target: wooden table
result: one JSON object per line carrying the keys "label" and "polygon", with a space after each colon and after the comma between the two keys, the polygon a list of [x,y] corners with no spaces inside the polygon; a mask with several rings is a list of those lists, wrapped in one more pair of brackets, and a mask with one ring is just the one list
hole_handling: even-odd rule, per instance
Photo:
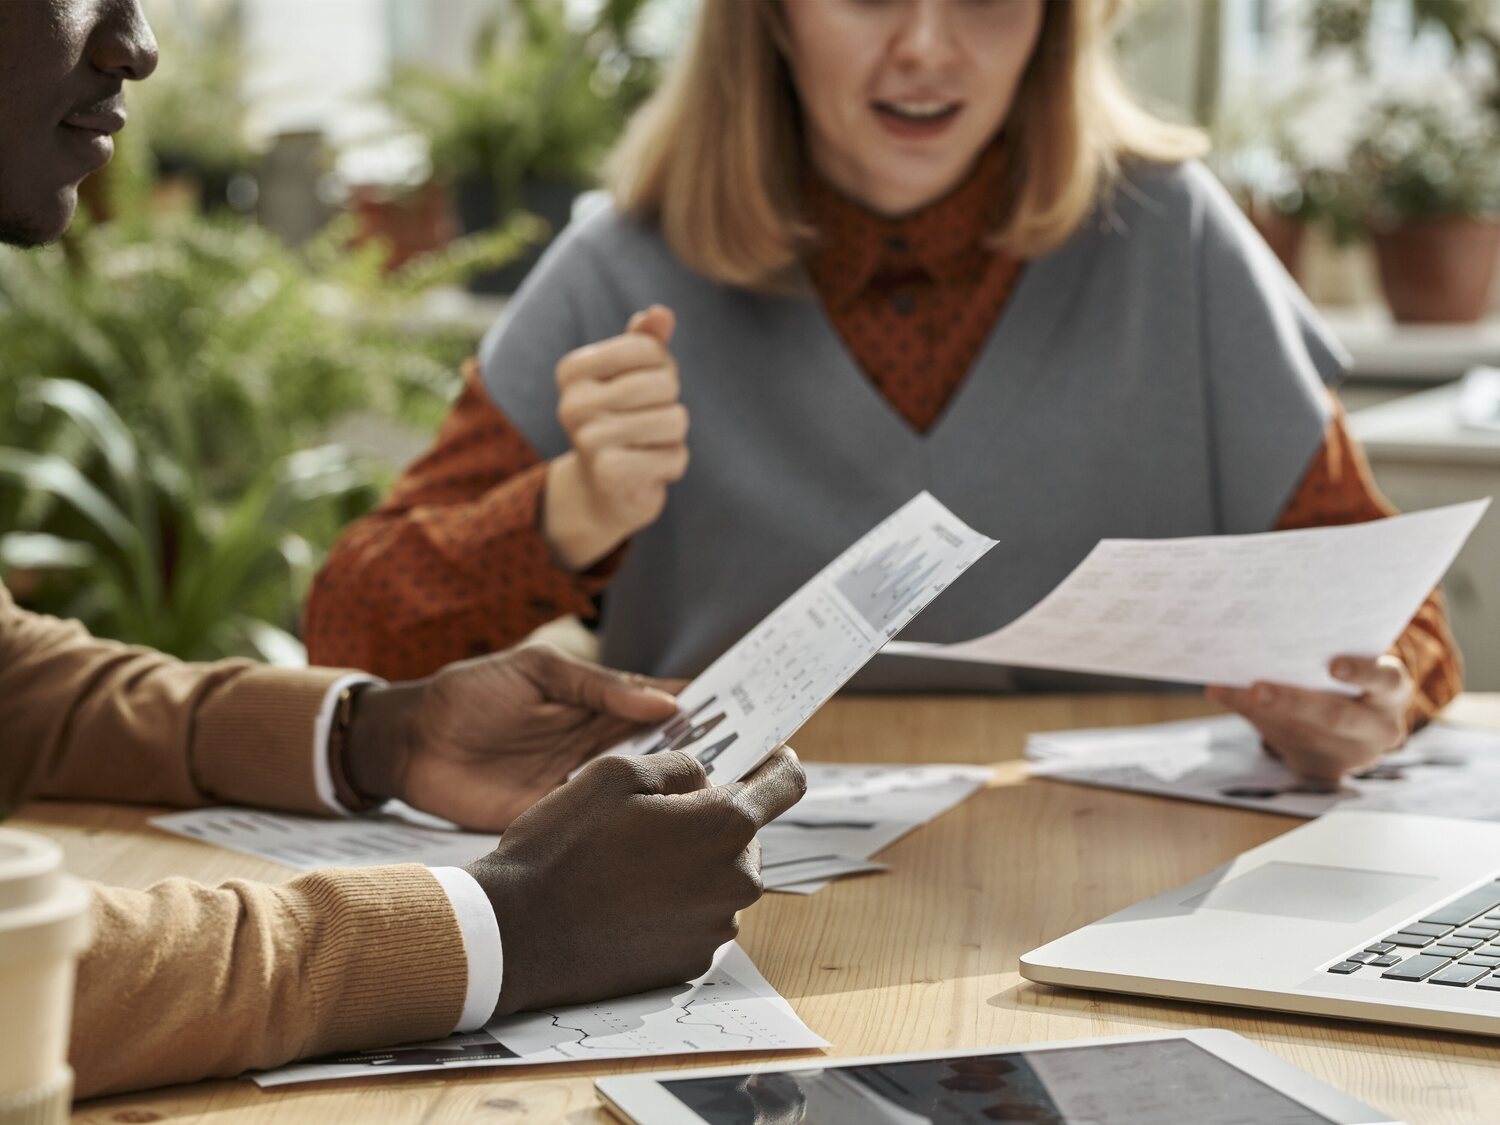
{"label": "wooden table", "polygon": [[[1022,778],[1018,760],[1027,731],[1167,720],[1210,711],[1198,697],[1113,697],[1008,699],[847,699],[831,703],[793,741],[808,760],[855,762],[969,762],[999,765],[991,787],[882,854],[891,872],[843,881],[812,897],[770,894],[746,915],[741,942],[769,980],[841,1056],[1217,1026],[1238,1032],[1316,1076],[1415,1125],[1500,1122],[1500,1041],[1229,1008],[1054,989],[1025,982],[1016,971],[1020,953],[1141,898],[1186,881],[1299,823],[1289,818]],[[218,1125],[306,1122],[603,1122],[591,1082],[609,1072],[693,1065],[681,1058],[506,1070],[475,1070],[262,1090],[247,1081],[219,1081],[92,1101],[75,1111],[74,1122],[113,1123],[210,1119]],[[136,887],[173,873],[214,881],[237,875],[282,881],[293,873],[271,864],[158,833],[144,823],[151,810],[50,803],[33,805],[14,823],[61,839],[73,872]],[[1453,717],[1500,727],[1500,696],[1467,696],[1452,711]],[[700,1065],[737,1061],[716,1055]]]}

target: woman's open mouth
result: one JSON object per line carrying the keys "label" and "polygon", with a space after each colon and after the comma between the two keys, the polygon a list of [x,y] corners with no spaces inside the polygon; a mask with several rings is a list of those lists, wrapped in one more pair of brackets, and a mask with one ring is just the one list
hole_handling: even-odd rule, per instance
{"label": "woman's open mouth", "polygon": [[938,135],[948,128],[963,108],[963,103],[949,100],[874,101],[872,107],[877,118],[886,129],[896,135],[907,138],[922,138]]}

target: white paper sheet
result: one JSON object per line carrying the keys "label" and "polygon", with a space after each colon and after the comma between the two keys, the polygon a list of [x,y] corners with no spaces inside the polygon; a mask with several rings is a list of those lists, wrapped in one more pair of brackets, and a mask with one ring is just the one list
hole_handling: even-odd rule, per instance
{"label": "white paper sheet", "polygon": [[415,862],[433,866],[464,865],[491,851],[498,842],[498,834],[458,832],[449,823],[392,801],[378,814],[354,818],[320,818],[237,807],[213,807],[151,817],[151,824],[167,831],[305,871],[335,866],[356,867]]}
{"label": "white paper sheet", "polygon": [[772,612],[687,687],[680,695],[681,714],[658,728],[621,744],[609,753],[638,755],[680,748],[699,758],[716,784],[732,782],[747,775],[792,734],[936,596],[997,542],[975,532],[924,491],[874,528]]}
{"label": "white paper sheet", "polygon": [[[766,888],[793,893],[813,893],[827,885],[828,876],[773,865],[800,857],[831,856],[850,861],[867,860],[913,830],[933,820],[969,797],[987,781],[992,771],[987,767],[967,765],[900,766],[804,763],[809,791],[800,803],[761,831],[763,863]],[[878,864],[841,870],[837,874],[881,868]]]}
{"label": "white paper sheet", "polygon": [[1031,736],[1026,749],[1031,775],[1310,818],[1335,808],[1421,813],[1477,820],[1500,820],[1500,732],[1436,723],[1416,733],[1402,750],[1382,760],[1376,767],[1348,778],[1333,792],[1309,785],[1262,749],[1260,737],[1252,725],[1235,715],[1208,719],[1126,728],[1050,732]]}
{"label": "white paper sheet", "polygon": [[852,856],[823,852],[807,846],[808,842],[798,839],[787,839],[762,834],[762,879],[766,890],[800,894],[811,894],[826,887],[831,880],[855,874],[864,874],[888,870],[888,865]]}
{"label": "white paper sheet", "polygon": [[1490,503],[1482,500],[1355,525],[1247,535],[1155,540],[1103,540],[1059,586],[1014,622],[986,636],[949,646],[895,642],[886,651],[932,658],[1080,671],[1168,681],[1245,686],[1262,679],[1346,694],[1352,689],[1328,676],[1327,665],[1335,656],[1385,653],[1441,578]]}
{"label": "white paper sheet", "polygon": [[[978,789],[990,775],[988,768],[962,765],[889,766],[804,763],[810,787],[802,802],[762,831],[763,873],[767,889],[805,894],[823,889],[831,878],[886,869],[869,858],[913,829],[937,817]],[[358,818],[321,818],[233,807],[193,810],[154,817],[150,823],[170,832],[302,870],[415,862],[431,866],[464,865],[493,849],[498,839],[494,834],[459,832],[450,823],[392,801],[378,815]]]}
{"label": "white paper sheet", "polygon": [[594,1004],[576,1005],[495,1020],[479,1033],[382,1050],[349,1053],[252,1075],[262,1087],[302,1082],[411,1072],[733,1051],[774,1051],[827,1047],[827,1042],[807,1028],[787,1002],[767,982],[736,942],[720,948],[711,971],[689,984]]}

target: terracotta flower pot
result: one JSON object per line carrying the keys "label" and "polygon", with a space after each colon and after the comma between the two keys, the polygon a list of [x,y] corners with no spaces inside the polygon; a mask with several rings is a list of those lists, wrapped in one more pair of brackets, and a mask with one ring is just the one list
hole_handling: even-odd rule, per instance
{"label": "terracotta flower pot", "polygon": [[351,195],[351,206],[358,219],[358,227],[352,242],[356,246],[375,238],[385,239],[389,247],[385,268],[392,273],[417,255],[441,249],[456,236],[457,230],[446,191],[439,183],[429,182],[412,192],[396,194],[388,190],[367,186],[356,186]]}
{"label": "terracotta flower pot", "polygon": [[1395,228],[1371,232],[1381,280],[1392,315],[1400,323],[1472,323],[1484,317],[1500,251],[1500,223],[1490,218],[1454,216],[1409,223]]}

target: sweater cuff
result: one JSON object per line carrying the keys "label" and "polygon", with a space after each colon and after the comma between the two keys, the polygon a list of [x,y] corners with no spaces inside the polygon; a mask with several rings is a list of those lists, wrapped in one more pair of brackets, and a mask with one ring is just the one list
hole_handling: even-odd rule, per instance
{"label": "sweater cuff", "polygon": [[191,767],[198,790],[225,804],[250,805],[323,815],[331,811],[320,796],[316,756],[319,718],[332,687],[349,673],[328,669],[287,669],[259,667],[250,669],[205,701],[197,714],[191,752]]}
{"label": "sweater cuff", "polygon": [[468,973],[464,941],[455,911],[441,884],[426,867],[410,865],[317,871],[279,889],[307,944],[302,975],[315,1024],[299,1054],[308,1056],[355,1048],[445,1037],[459,1025],[465,1003]]}

